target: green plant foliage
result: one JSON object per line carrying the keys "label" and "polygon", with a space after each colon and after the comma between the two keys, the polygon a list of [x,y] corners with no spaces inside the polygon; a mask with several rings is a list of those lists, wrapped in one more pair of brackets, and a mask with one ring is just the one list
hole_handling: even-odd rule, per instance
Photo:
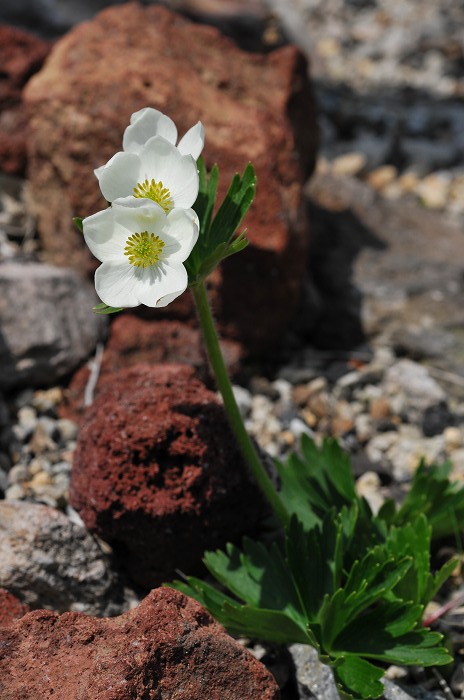
{"label": "green plant foliage", "polygon": [[460,485],[449,480],[449,475],[452,465],[448,462],[441,465],[433,465],[428,468],[423,460],[415,473],[411,489],[406,496],[398,511],[388,503],[383,507],[379,515],[387,521],[398,524],[405,523],[413,519],[420,513],[425,514],[432,528],[433,538],[437,539],[457,534],[464,520],[464,490]]}
{"label": "green plant foliage", "polygon": [[123,308],[112,307],[102,302],[91,309],[97,314],[110,314],[117,313],[123,310]]}
{"label": "green plant foliage", "polygon": [[189,284],[193,284],[207,277],[222,260],[244,249],[248,244],[244,231],[236,236],[238,229],[254,198],[256,189],[256,178],[252,164],[248,164],[242,176],[236,173],[222,203],[213,218],[213,212],[216,198],[219,175],[218,167],[214,165],[208,176],[202,157],[198,160],[199,180],[199,192],[194,208],[199,218],[200,224],[200,231],[198,240],[188,259],[185,264],[189,278]]}
{"label": "green plant foliage", "polygon": [[72,220],[77,230],[81,233],[83,233],[83,218],[79,217],[74,217]]}
{"label": "green plant foliage", "polygon": [[441,635],[421,626],[424,608],[451,573],[456,562],[448,562],[436,573],[431,573],[430,550],[434,522],[440,523],[440,535],[444,528],[439,501],[430,494],[434,506],[420,497],[422,490],[429,494],[428,477],[432,473],[432,483],[440,485],[440,493],[458,518],[463,490],[447,482],[447,471],[437,468],[429,472],[421,465],[409,495],[400,509],[390,503],[375,517],[365,499],[357,496],[348,458],[335,441],[327,439],[319,449],[308,437],[303,436],[300,455],[292,454],[285,463],[277,464],[281,483],[279,495],[292,517],[285,533],[285,546],[274,543],[270,547],[245,538],[242,551],[229,543],[224,551],[208,552],[204,559],[206,567],[228,594],[193,576],[172,585],[197,599],[232,633],[280,643],[306,642],[316,648],[322,661],[331,665],[341,694],[357,699],[376,698],[382,694],[382,663],[426,666],[447,664],[452,659],[441,645]]}

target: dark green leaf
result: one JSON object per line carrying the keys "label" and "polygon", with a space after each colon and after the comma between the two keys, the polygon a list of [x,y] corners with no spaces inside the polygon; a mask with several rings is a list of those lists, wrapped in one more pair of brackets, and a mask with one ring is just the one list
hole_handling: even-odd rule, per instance
{"label": "dark green leaf", "polygon": [[334,676],[343,694],[347,694],[356,700],[366,700],[369,698],[379,698],[383,693],[384,687],[380,680],[383,675],[383,669],[377,667],[365,660],[353,655],[347,654],[340,657],[334,667]]}

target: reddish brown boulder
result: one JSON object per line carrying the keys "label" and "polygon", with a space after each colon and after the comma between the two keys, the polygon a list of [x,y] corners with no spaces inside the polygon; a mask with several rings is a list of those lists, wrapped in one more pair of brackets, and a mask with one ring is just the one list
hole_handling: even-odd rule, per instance
{"label": "reddish brown boulder", "polygon": [[264,505],[257,488],[249,477],[219,401],[196,377],[193,369],[185,365],[138,365],[114,375],[113,383],[104,388],[86,414],[78,439],[71,478],[70,503],[79,513],[88,528],[110,543],[121,562],[136,583],[147,588],[172,579],[177,569],[190,573],[197,569],[205,550],[219,547],[252,531],[263,514]]}
{"label": "reddish brown boulder", "polygon": [[9,627],[0,628],[0,697],[4,700],[49,700],[56,699],[81,700],[202,700],[206,697],[217,700],[279,700],[279,690],[270,673],[224,631],[198,603],[176,591],[166,588],[153,590],[137,608],[117,618],[99,619],[76,613],[58,614],[46,611],[33,611]]}
{"label": "reddish brown boulder", "polygon": [[[161,320],[157,322],[140,318],[128,313],[124,313],[114,319],[110,327],[110,334],[103,353],[94,395],[97,396],[104,387],[115,381],[115,372],[142,362],[154,363],[183,363],[194,367],[204,380],[208,377],[207,361],[200,330],[175,320]],[[91,373],[91,368],[86,364],[76,372],[65,392],[64,400],[60,407],[60,414],[77,422],[81,421],[85,406],[85,392]],[[233,341],[225,340],[220,343],[230,373],[234,375],[238,370],[240,355],[240,346]]]}
{"label": "reddish brown boulder", "polygon": [[26,112],[22,103],[22,89],[29,78],[40,69],[51,47],[49,43],[10,26],[0,25],[0,170],[12,174],[24,174],[27,154],[26,141],[28,134],[28,122]]}
{"label": "reddish brown boulder", "polygon": [[30,610],[29,606],[23,603],[11,593],[3,588],[0,588],[0,627],[8,626],[16,620],[20,618]]}
{"label": "reddish brown boulder", "polygon": [[[252,160],[259,180],[257,198],[246,220],[251,245],[248,250],[223,264],[217,313],[224,336],[242,341],[248,352],[261,352],[279,337],[294,313],[304,274],[307,243],[306,221],[302,201],[302,185],[313,168],[317,130],[305,59],[296,48],[288,46],[267,55],[247,54],[213,28],[199,25],[162,8],[129,3],[103,11],[93,20],[78,26],[57,43],[44,69],[28,83],[25,95],[31,114],[30,165],[30,193],[42,241],[49,257],[57,264],[69,264],[70,259],[84,271],[96,266],[79,233],[70,224],[72,216],[85,216],[105,206],[91,169],[106,162],[121,146],[122,135],[132,113],[148,104],[170,114],[182,134],[200,118],[206,127],[205,157],[209,167],[216,161],[221,169],[221,197],[235,172]],[[182,295],[177,303],[169,306],[166,313],[193,316],[189,295]]]}

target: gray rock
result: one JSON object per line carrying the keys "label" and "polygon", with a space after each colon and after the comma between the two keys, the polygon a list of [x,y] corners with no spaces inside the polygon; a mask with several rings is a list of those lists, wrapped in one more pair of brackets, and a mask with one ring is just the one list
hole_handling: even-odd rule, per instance
{"label": "gray rock", "polygon": [[[299,700],[340,700],[340,696],[335,683],[331,669],[319,660],[316,650],[310,646],[302,644],[293,644],[288,648],[294,663],[299,696]],[[411,700],[415,698],[419,700],[443,700],[443,695],[438,692],[431,692],[419,687],[411,688],[403,688],[387,679],[383,679],[384,689],[383,700]]]}
{"label": "gray rock", "polygon": [[91,615],[105,615],[120,614],[122,595],[107,558],[93,537],[83,528],[73,523],[61,512],[45,505],[14,501],[0,501],[0,585],[34,608],[48,608],[61,612],[69,610],[84,612]]}
{"label": "gray rock", "polygon": [[316,698],[318,700],[341,700],[335,683],[331,669],[320,662],[316,651],[313,647],[306,645],[297,643],[290,646],[289,651],[294,661],[299,696],[300,700],[304,700]]}
{"label": "gray rock", "polygon": [[92,353],[98,341],[102,338],[107,322],[106,317],[95,315],[91,310],[98,300],[91,285],[85,282],[72,270],[52,267],[47,264],[8,262],[0,265],[0,389],[10,390],[25,385],[42,386],[51,384],[73,370]]}

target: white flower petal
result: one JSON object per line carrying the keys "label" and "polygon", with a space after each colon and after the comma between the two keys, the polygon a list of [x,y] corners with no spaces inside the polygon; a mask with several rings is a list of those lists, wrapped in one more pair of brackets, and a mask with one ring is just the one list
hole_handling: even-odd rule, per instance
{"label": "white flower petal", "polygon": [[118,198],[132,195],[135,186],[139,180],[140,166],[140,159],[136,154],[130,153],[120,152],[114,155],[103,168],[100,173],[99,185],[103,195],[107,201],[112,202]]}
{"label": "white flower petal", "polygon": [[191,209],[174,209],[168,214],[166,224],[161,235],[165,243],[165,247],[163,252],[170,262],[182,262],[186,260],[190,254],[198,238],[199,228],[199,222],[197,214]]}
{"label": "white flower petal", "polygon": [[183,156],[179,153],[178,149],[159,137],[154,137],[148,141],[140,152],[141,174],[142,179],[153,179],[157,182],[161,181],[164,186],[168,188],[175,207],[190,208],[194,203],[198,195],[199,179],[196,163],[191,156]]}
{"label": "white flower petal", "polygon": [[120,226],[115,225],[115,220],[114,211],[111,207],[88,217],[83,220],[83,232],[86,243],[94,256],[100,261],[113,260],[119,260],[123,257],[127,234]]}
{"label": "white flower petal", "polygon": [[95,286],[97,294],[102,301],[110,306],[128,308],[138,306],[140,303],[137,291],[140,284],[141,273],[143,271],[131,265],[126,261],[117,262],[113,261],[106,261],[95,271]]}
{"label": "white flower petal", "polygon": [[174,145],[177,139],[177,129],[173,121],[167,116],[155,109],[151,108],[145,108],[133,114],[131,118],[131,124],[126,128],[123,138],[123,147],[124,151],[129,152],[138,153],[147,140],[152,137],[158,135],[164,138]]}
{"label": "white flower petal", "polygon": [[178,149],[182,155],[191,155],[196,161],[203,150],[205,139],[205,130],[203,125],[200,121],[189,130],[188,130],[178,144]]}
{"label": "white flower petal", "polygon": [[162,231],[166,223],[166,214],[160,205],[149,199],[130,197],[120,198],[114,201],[112,207],[114,211],[114,217],[116,222],[127,229],[129,234],[137,232],[147,231],[159,235]]}
{"label": "white flower petal", "polygon": [[[187,287],[188,282],[188,278],[186,270],[182,264],[174,262],[172,263],[163,261],[151,268],[146,268],[137,288],[137,292],[140,303],[144,304],[151,307],[164,306],[171,301],[184,292]],[[169,296],[168,302],[162,302]]]}
{"label": "white flower petal", "polygon": [[106,166],[101,166],[95,169],[94,168],[94,173],[98,181],[99,179],[100,181],[101,174],[103,171],[105,167]]}

